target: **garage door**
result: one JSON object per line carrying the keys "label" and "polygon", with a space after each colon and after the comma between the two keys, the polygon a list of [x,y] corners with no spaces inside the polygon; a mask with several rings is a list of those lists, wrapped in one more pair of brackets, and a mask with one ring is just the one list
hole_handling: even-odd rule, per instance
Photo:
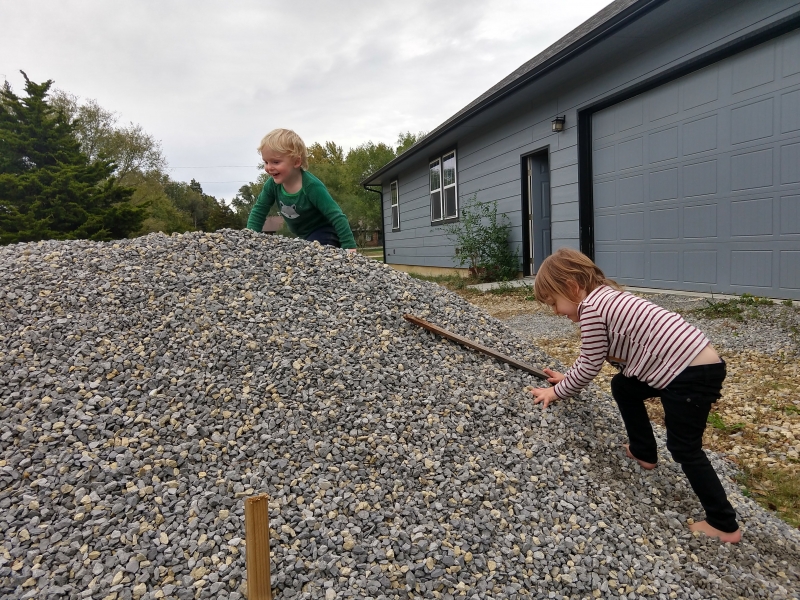
{"label": "garage door", "polygon": [[795,31],[603,110],[592,115],[592,152],[595,260],[608,276],[631,286],[800,299],[800,32]]}

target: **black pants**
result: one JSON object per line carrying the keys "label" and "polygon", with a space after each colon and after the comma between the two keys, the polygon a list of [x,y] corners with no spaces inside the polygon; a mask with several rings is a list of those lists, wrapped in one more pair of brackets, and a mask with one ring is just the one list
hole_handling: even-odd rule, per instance
{"label": "black pants", "polygon": [[706,512],[706,519],[709,524],[724,532],[733,532],[737,530],[736,514],[728,499],[719,479],[702,447],[702,439],[712,404],[720,398],[722,383],[726,374],[726,365],[722,363],[686,367],[665,389],[655,389],[635,378],[617,374],[611,381],[612,394],[618,406],[628,434],[630,451],[636,458],[649,463],[657,463],[656,443],[644,402],[647,398],[660,397],[664,409],[667,434],[667,447],[675,461],[680,464],[690,484]]}
{"label": "black pants", "polygon": [[337,234],[333,226],[328,225],[315,230],[308,235],[305,239],[310,242],[317,241],[322,245],[327,245],[341,248],[341,244]]}

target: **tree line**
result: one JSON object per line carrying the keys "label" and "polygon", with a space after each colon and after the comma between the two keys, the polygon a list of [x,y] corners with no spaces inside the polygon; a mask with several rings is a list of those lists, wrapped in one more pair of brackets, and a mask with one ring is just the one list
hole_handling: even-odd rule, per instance
{"label": "tree line", "polygon": [[[201,184],[193,179],[188,183],[174,180],[167,174],[168,165],[159,142],[136,124],[120,125],[118,115],[92,100],[83,102],[67,92],[51,89],[54,82],[34,83],[24,73],[25,97],[17,96],[7,82],[0,91],[0,244],[55,239],[90,239],[99,241],[132,237],[158,231],[167,233],[243,227],[267,177],[263,172],[253,181],[242,186],[230,203],[204,193]],[[425,134],[400,133],[395,147],[382,143],[367,142],[345,152],[342,147],[331,141],[309,145],[309,170],[322,180],[347,216],[358,242],[382,228],[379,196],[360,187],[361,180],[397,156]],[[279,233],[289,234],[285,227]]]}

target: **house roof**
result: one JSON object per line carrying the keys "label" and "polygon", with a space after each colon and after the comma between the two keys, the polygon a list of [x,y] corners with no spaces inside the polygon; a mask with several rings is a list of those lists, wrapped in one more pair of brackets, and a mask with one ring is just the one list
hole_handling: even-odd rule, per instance
{"label": "house roof", "polygon": [[400,155],[362,181],[362,185],[366,186],[418,151],[430,145],[447,132],[548,71],[594,44],[667,0],[616,0],[507,76],[440,125]]}
{"label": "house roof", "polygon": [[281,227],[283,223],[283,218],[280,216],[268,216],[265,220],[264,224],[262,228],[262,232],[269,233],[274,233],[278,231]]}

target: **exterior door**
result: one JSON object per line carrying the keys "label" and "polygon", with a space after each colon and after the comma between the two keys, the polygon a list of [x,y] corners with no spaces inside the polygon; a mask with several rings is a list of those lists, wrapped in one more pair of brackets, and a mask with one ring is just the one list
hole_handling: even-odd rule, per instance
{"label": "exterior door", "polygon": [[549,160],[548,153],[545,151],[528,157],[528,204],[527,208],[528,218],[528,273],[535,274],[543,261],[551,252],[551,222]]}

